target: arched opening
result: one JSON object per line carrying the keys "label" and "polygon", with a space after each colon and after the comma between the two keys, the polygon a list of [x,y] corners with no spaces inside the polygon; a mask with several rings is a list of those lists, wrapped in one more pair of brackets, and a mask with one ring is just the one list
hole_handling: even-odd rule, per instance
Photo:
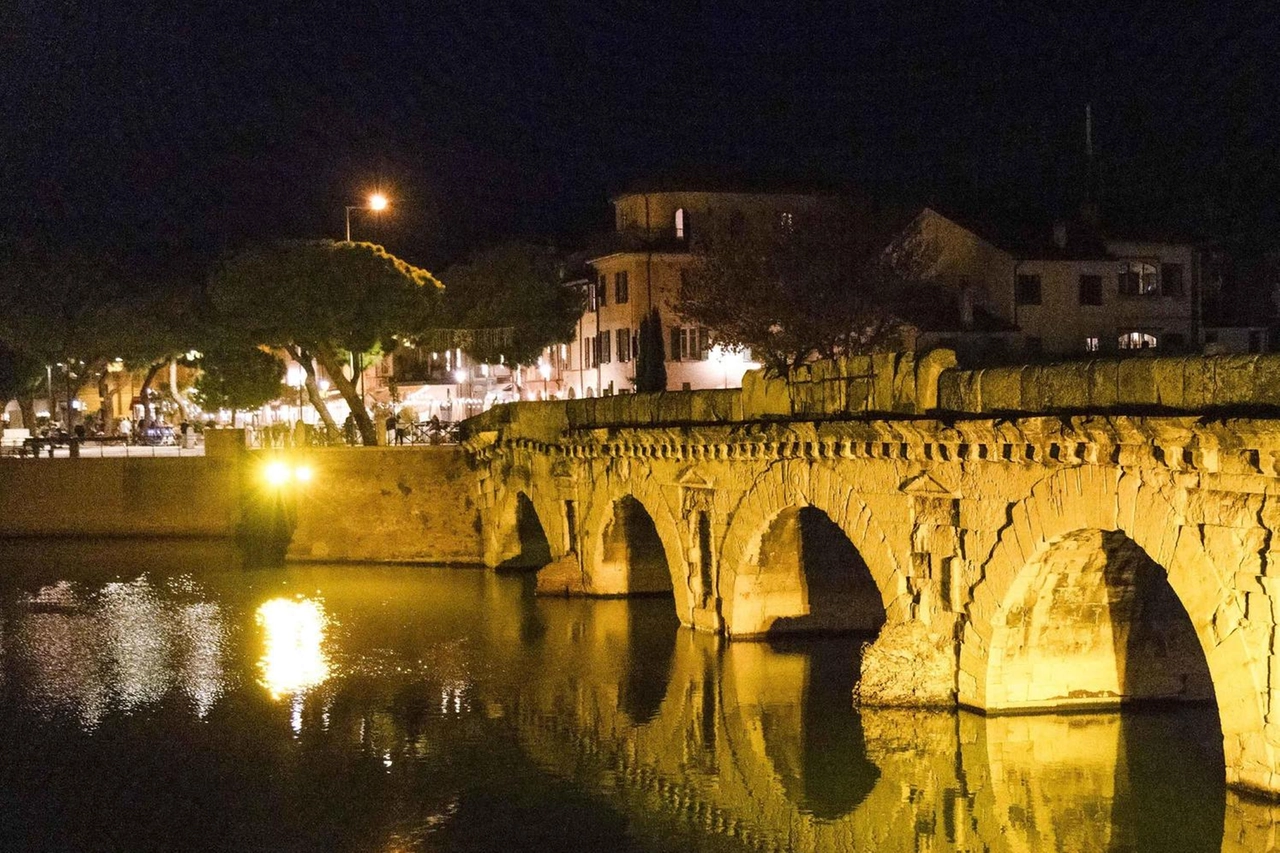
{"label": "arched opening", "polygon": [[689,234],[689,219],[687,211],[683,208],[678,208],[674,214],[674,231],[676,240],[684,240],[688,238]]}
{"label": "arched opening", "polygon": [[516,528],[520,550],[518,554],[498,566],[499,570],[535,570],[541,568],[551,562],[551,548],[546,534],[531,500],[525,493],[521,492],[517,494],[516,519]]}
{"label": "arched opening", "polygon": [[762,538],[758,558],[757,595],[763,594],[765,611],[762,615],[767,633],[832,633],[837,632],[878,633],[886,618],[882,597],[867,565],[843,531],[820,509],[807,506],[786,509],[772,522]]}
{"label": "arched opening", "polygon": [[1012,586],[993,622],[986,691],[988,711],[1020,709],[1105,708],[1140,702],[1210,702],[1215,698],[1207,662],[1190,618],[1168,582],[1165,571],[1122,532],[1088,529],[1075,531],[1052,542],[1032,558]]}
{"label": "arched opening", "polygon": [[673,588],[665,550],[652,519],[639,500],[625,495],[613,504],[613,520],[606,526],[603,537],[602,573],[614,573],[625,578],[625,589],[628,594],[672,594]]}

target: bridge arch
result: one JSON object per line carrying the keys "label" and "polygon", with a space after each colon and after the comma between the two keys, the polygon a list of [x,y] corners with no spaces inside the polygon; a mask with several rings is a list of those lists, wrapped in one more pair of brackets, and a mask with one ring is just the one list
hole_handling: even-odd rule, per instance
{"label": "bridge arch", "polygon": [[488,512],[483,528],[484,536],[484,560],[487,565],[507,569],[539,569],[564,553],[564,530],[555,502],[546,499],[542,490],[530,488],[527,483],[517,482],[502,494]]}
{"label": "bridge arch", "polygon": [[[907,610],[905,578],[887,541],[854,483],[829,467],[806,467],[783,474],[784,489],[775,481],[757,483],[735,509],[721,548],[719,591],[727,633],[740,636],[782,631],[834,630],[878,630],[883,623],[904,617]],[[804,527],[809,526],[838,548],[841,544],[830,535],[837,532],[849,548],[846,585],[837,592],[847,605],[859,602],[852,611],[845,609],[844,614],[814,612],[808,587],[813,579],[803,553]],[[824,588],[819,597],[833,591]]]}
{"label": "bridge arch", "polygon": [[[1017,505],[984,566],[984,576],[973,589],[961,636],[958,691],[960,704],[988,711],[1057,707],[1100,700],[1113,705],[1126,698],[1154,697],[1169,691],[1178,698],[1215,697],[1223,735],[1228,782],[1266,790],[1278,757],[1265,736],[1266,665],[1268,649],[1251,634],[1232,577],[1213,562],[1195,525],[1184,525],[1172,502],[1156,486],[1116,467],[1067,468],[1047,476]],[[1035,647],[1072,607],[1078,618],[1092,612],[1100,624],[1078,633],[1100,648],[1145,628],[1132,622],[1143,606],[1185,611],[1182,621],[1199,645],[1211,691],[1193,661],[1172,672],[1182,689],[1156,679],[1126,686],[1123,660],[1109,670],[1099,656],[1073,659],[1067,676],[1050,676],[1054,684],[1036,683],[1046,671],[1062,673],[1056,666],[1042,666],[1034,677],[1028,667],[1045,654]],[[1177,601],[1157,599],[1165,583]]]}
{"label": "bridge arch", "polygon": [[[650,477],[632,477],[605,478],[602,492],[592,497],[583,525],[584,561],[590,580],[590,591],[595,594],[620,594],[673,591],[677,615],[686,623],[690,622],[692,596],[678,509],[670,504],[670,496]],[[619,558],[629,550],[622,544],[628,539],[642,541],[643,568],[637,574],[625,559]],[[664,585],[657,577],[658,567],[663,564],[667,572],[667,581]],[[642,580],[643,587],[635,590],[628,585],[633,579]]]}

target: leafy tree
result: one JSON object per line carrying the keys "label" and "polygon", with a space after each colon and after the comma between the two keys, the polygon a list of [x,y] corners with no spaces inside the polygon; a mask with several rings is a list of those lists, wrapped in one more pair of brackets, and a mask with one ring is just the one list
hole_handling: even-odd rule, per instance
{"label": "leafy tree", "polygon": [[547,345],[571,342],[584,306],[583,293],[561,284],[558,257],[551,251],[523,243],[510,243],[489,249],[464,262],[450,267],[444,274],[446,319],[454,328],[466,330],[510,328],[510,335],[491,338],[475,337],[462,346],[473,358],[490,363],[533,364]]}
{"label": "leafy tree", "polygon": [[30,429],[35,426],[35,419],[33,397],[46,380],[46,375],[44,365],[24,353],[0,343],[0,412],[4,409],[10,400],[18,400],[22,421],[22,426]]}
{"label": "leafy tree", "polygon": [[227,259],[211,275],[208,294],[217,325],[235,330],[258,344],[286,348],[310,371],[313,360],[321,366],[349,405],[365,444],[376,444],[375,427],[352,381],[341,372],[350,352],[364,353],[394,346],[395,338],[417,334],[427,327],[437,312],[441,284],[427,271],[415,267],[372,244],[321,240],[281,242],[244,251]]}
{"label": "leafy tree", "polygon": [[635,386],[638,393],[659,392],[666,390],[667,376],[665,365],[663,332],[659,313],[656,306],[641,320],[638,331]]}
{"label": "leafy tree", "polygon": [[[122,274],[107,260],[79,255],[55,255],[43,250],[27,250],[9,245],[0,251],[0,342],[22,358],[24,376],[30,381],[33,365],[53,379],[55,389],[66,393],[69,429],[74,410],[69,403],[92,372],[94,365],[103,361],[125,327],[114,312],[115,302],[120,298]],[[38,378],[18,388],[25,419],[30,408],[30,396],[38,386]]]}
{"label": "leafy tree", "polygon": [[773,373],[784,373],[816,354],[822,357],[881,350],[897,343],[904,320],[927,296],[926,272],[930,265],[931,251],[917,230],[900,228],[868,211],[849,209],[804,219],[797,215],[787,226],[753,230],[735,222],[712,228],[709,236],[693,248],[697,261],[682,282],[676,311],[686,320],[708,328],[717,344],[748,348]]}
{"label": "leafy tree", "polygon": [[199,360],[201,371],[195,382],[194,398],[205,411],[228,409],[233,412],[233,426],[236,411],[258,408],[279,397],[286,370],[281,358],[254,346],[225,346],[202,354]]}

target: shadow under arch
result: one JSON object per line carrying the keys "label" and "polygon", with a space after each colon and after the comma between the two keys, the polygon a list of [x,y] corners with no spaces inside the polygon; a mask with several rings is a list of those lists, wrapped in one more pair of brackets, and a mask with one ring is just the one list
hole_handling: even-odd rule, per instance
{"label": "shadow under arch", "polygon": [[804,661],[803,679],[795,704],[765,705],[761,711],[761,729],[766,755],[780,779],[788,800],[820,820],[837,820],[854,812],[869,796],[881,776],[880,768],[868,757],[861,715],[849,698],[861,668],[860,638],[827,637],[818,639],[774,638],[767,645],[773,654],[798,657]]}
{"label": "shadow under arch", "polygon": [[517,493],[515,510],[516,530],[520,550],[518,554],[499,564],[498,570],[510,571],[538,570],[552,561],[551,547],[548,538],[532,501],[527,494],[522,491]]}
{"label": "shadow under arch", "polygon": [[615,572],[625,577],[625,588],[629,595],[658,595],[669,596],[673,594],[672,577],[664,546],[653,519],[642,503],[633,496],[624,495],[613,502],[612,517],[603,532],[601,569],[606,572]]}
{"label": "shadow under arch", "polygon": [[649,598],[627,602],[626,656],[623,675],[619,687],[618,706],[635,725],[645,725],[656,718],[667,695],[680,627],[679,621],[668,602],[657,598]]}
{"label": "shadow under arch", "polygon": [[1214,702],[1213,682],[1195,628],[1161,567],[1123,532],[1081,528],[1050,542],[1032,557],[1008,591],[993,621],[986,689],[989,711],[1115,708],[1141,702]]}
{"label": "shadow under arch", "polygon": [[886,621],[886,613],[881,594],[866,562],[840,527],[822,510],[812,506],[795,506],[784,510],[773,519],[761,538],[756,565],[761,586],[767,589],[773,612],[766,612],[767,634],[796,633],[846,633],[877,634]]}

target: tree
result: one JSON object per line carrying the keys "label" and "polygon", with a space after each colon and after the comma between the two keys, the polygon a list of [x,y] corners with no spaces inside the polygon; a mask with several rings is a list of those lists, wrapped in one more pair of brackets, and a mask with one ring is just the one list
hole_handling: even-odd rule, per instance
{"label": "tree", "polygon": [[284,363],[278,357],[255,346],[222,346],[210,352],[203,353],[198,361],[202,371],[195,381],[194,396],[201,407],[208,412],[227,408],[233,412],[233,427],[235,423],[235,411],[258,408],[279,397],[286,371]]}
{"label": "tree", "polygon": [[694,247],[695,263],[681,285],[677,311],[686,320],[708,328],[717,344],[747,348],[772,372],[779,375],[813,357],[877,351],[897,344],[904,321],[932,290],[925,281],[932,253],[920,234],[913,227],[894,229],[894,224],[867,211],[848,208],[801,220],[799,215],[771,229],[749,229],[736,222],[711,230],[710,236]]}
{"label": "tree", "polygon": [[420,333],[436,318],[441,285],[429,272],[411,265],[372,244],[321,240],[281,242],[240,252],[221,263],[210,278],[209,295],[216,323],[225,328],[234,329],[255,343],[289,349],[307,370],[314,358],[346,400],[366,445],[377,444],[374,426],[360,394],[341,370],[350,353],[364,353],[394,346],[395,339]]}
{"label": "tree", "polygon": [[34,429],[35,419],[33,398],[40,386],[45,382],[46,376],[44,365],[26,354],[0,343],[0,411],[4,410],[10,400],[16,399],[19,404],[23,428]]}
{"label": "tree", "polygon": [[638,332],[635,386],[638,393],[665,391],[667,382],[667,375],[665,365],[663,332],[659,312],[655,306],[640,323]]}
{"label": "tree", "polygon": [[571,342],[584,307],[583,293],[560,282],[558,257],[551,251],[523,243],[511,243],[489,249],[462,263],[450,267],[444,274],[446,319],[453,328],[465,330],[510,328],[510,336],[474,337],[462,347],[475,359],[489,363],[534,364],[547,345]]}

